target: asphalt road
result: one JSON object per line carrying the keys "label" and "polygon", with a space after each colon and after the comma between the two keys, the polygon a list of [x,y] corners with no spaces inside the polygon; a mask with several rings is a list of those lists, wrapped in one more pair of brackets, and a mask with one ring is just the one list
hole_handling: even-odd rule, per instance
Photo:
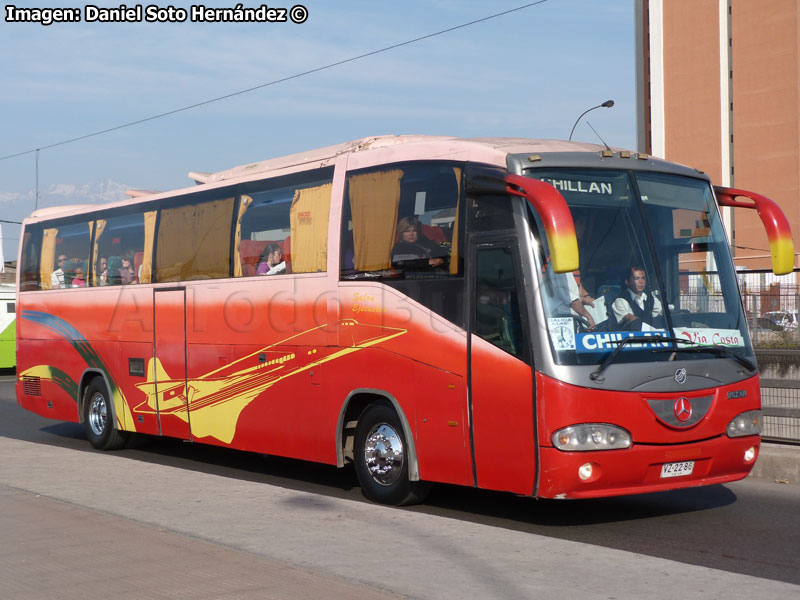
{"label": "asphalt road", "polygon": [[[506,531],[510,540],[550,539],[559,549],[556,540],[580,542],[580,556],[606,560],[611,549],[722,572],[722,588],[725,573],[754,577],[769,581],[800,585],[800,486],[783,485],[751,478],[733,484],[655,494],[589,501],[536,501],[504,494],[439,485],[425,505],[403,509],[389,509],[379,514],[414,524],[417,519],[467,531],[478,525],[488,549],[491,537]],[[353,471],[187,443],[169,439],[145,438],[129,449],[103,455],[124,458],[143,467],[169,467],[191,477],[220,476],[238,484],[261,484],[266,489],[279,488],[277,493],[298,492],[303,506],[329,503],[370,512],[374,509],[362,498]],[[57,457],[56,448],[90,457],[103,454],[91,450],[80,425],[46,420],[18,408],[10,378],[0,378],[0,438],[32,442]],[[325,573],[362,579],[327,565],[322,568]],[[409,589],[387,585],[380,589],[415,596]],[[644,581],[656,574],[630,573]],[[300,567],[314,569],[313,559]],[[743,590],[732,578],[731,587]],[[677,573],[675,583],[685,583]],[[596,597],[615,597],[611,592]],[[582,574],[580,567],[574,573],[575,578]]]}

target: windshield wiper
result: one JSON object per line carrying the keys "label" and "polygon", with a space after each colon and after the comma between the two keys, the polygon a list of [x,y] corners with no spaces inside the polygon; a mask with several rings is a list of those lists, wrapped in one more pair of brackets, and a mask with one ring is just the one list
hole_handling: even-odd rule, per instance
{"label": "windshield wiper", "polygon": [[[746,368],[751,371],[755,371],[757,367],[753,362],[748,359],[738,355],[727,348],[715,346],[697,346],[693,347],[681,347],[673,349],[655,349],[659,352],[674,352],[697,353],[709,353],[720,357],[724,356],[733,359]],[[681,343],[691,343],[686,340],[681,340]]]}
{"label": "windshield wiper", "polygon": [[[641,344],[657,342],[659,343],[670,342],[675,344],[680,343],[694,344],[694,342],[674,337],[659,336],[651,335],[652,336],[630,337],[620,341],[612,353],[608,355],[598,369],[590,374],[590,378],[594,381],[598,380],[606,369],[614,362],[621,351],[626,345],[633,344]],[[651,350],[672,351],[675,349],[653,349]]]}

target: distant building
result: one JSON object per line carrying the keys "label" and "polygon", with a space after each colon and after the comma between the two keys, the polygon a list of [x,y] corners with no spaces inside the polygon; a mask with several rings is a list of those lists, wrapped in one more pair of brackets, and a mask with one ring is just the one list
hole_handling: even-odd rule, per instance
{"label": "distant building", "polygon": [[16,284],[16,276],[17,266],[16,259],[12,261],[6,261],[4,271],[0,273],[0,284]]}
{"label": "distant building", "polygon": [[[757,191],[778,202],[791,222],[796,250],[800,245],[800,1],[790,0],[635,0],[637,33],[638,150],[704,170],[716,184]],[[764,230],[754,212],[743,209],[726,209],[724,215],[738,269],[769,269],[769,247]]]}

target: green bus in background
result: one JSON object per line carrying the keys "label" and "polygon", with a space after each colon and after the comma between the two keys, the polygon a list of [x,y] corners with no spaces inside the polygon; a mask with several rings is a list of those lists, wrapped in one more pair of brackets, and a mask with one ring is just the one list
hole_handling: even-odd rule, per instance
{"label": "green bus in background", "polygon": [[6,369],[16,367],[16,286],[12,284],[0,284],[0,369]]}

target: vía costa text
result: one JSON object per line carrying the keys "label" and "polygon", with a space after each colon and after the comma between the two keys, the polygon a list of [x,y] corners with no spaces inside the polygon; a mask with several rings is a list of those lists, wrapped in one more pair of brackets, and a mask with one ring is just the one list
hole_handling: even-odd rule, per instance
{"label": "v\u00eda costa text", "polygon": [[173,6],[145,5],[138,4],[130,7],[124,4],[114,7],[100,7],[93,5],[86,5],[82,8],[31,8],[5,5],[5,23],[36,23],[46,26],[58,23],[83,22],[133,23],[142,22],[156,23],[177,22],[243,22],[276,23],[286,22],[303,23],[308,19],[308,9],[302,5],[295,5],[288,9],[272,7],[264,4],[254,7],[246,7],[240,3],[228,8],[210,7],[203,5],[192,5],[188,9]]}

